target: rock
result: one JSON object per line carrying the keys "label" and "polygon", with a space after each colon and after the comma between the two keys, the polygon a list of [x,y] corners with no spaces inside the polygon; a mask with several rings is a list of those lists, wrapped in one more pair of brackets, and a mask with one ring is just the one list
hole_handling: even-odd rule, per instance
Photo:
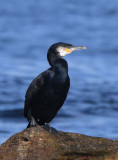
{"label": "rock", "polygon": [[72,133],[61,132],[55,133],[51,133],[39,126],[35,127],[26,129],[22,132],[16,134],[11,137],[4,143],[0,146],[0,160],[118,160],[118,141],[103,138],[91,137],[89,136]]}

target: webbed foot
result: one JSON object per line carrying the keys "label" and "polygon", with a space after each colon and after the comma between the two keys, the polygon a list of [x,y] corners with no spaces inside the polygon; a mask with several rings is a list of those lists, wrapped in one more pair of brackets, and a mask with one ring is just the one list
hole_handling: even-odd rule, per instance
{"label": "webbed foot", "polygon": [[49,126],[51,125],[48,123],[42,126],[42,128],[43,128],[51,133],[57,133],[58,135],[58,131],[54,128]]}

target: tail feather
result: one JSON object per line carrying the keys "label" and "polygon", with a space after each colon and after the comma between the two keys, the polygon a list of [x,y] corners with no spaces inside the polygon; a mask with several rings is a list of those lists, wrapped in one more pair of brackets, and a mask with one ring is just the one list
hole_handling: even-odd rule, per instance
{"label": "tail feather", "polygon": [[26,128],[30,128],[30,122],[29,122]]}

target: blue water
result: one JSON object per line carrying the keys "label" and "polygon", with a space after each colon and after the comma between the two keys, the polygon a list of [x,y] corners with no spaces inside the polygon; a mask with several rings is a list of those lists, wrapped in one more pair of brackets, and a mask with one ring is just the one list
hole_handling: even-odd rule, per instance
{"label": "blue water", "polygon": [[15,0],[0,0],[0,143],[2,143],[12,135],[26,128],[27,122],[23,115],[24,99],[26,90],[31,81],[40,73],[50,67],[46,58],[47,51],[50,45],[56,42],[60,41],[74,44],[75,45],[84,45],[89,49],[82,51],[77,51],[65,57],[69,65],[69,73],[71,81],[71,85],[67,100],[55,119],[52,121],[51,126],[52,126],[59,130],[84,134],[92,136],[107,137],[107,138],[118,139],[118,58],[118,0],[105,0],[100,1],[94,0],[74,0],[76,1],[68,0],[57,0],[53,1],[39,0],[30,0],[26,1],[22,0],[19,1]]}

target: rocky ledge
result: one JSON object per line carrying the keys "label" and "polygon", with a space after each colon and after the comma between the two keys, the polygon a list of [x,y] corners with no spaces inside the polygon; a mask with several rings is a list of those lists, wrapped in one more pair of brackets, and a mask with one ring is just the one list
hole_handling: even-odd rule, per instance
{"label": "rocky ledge", "polygon": [[51,133],[39,126],[31,128],[28,128],[21,132],[16,134],[11,137],[4,143],[0,146],[0,160],[118,160],[118,141],[102,138],[92,137],[84,135],[72,133],[61,132],[55,133]]}

